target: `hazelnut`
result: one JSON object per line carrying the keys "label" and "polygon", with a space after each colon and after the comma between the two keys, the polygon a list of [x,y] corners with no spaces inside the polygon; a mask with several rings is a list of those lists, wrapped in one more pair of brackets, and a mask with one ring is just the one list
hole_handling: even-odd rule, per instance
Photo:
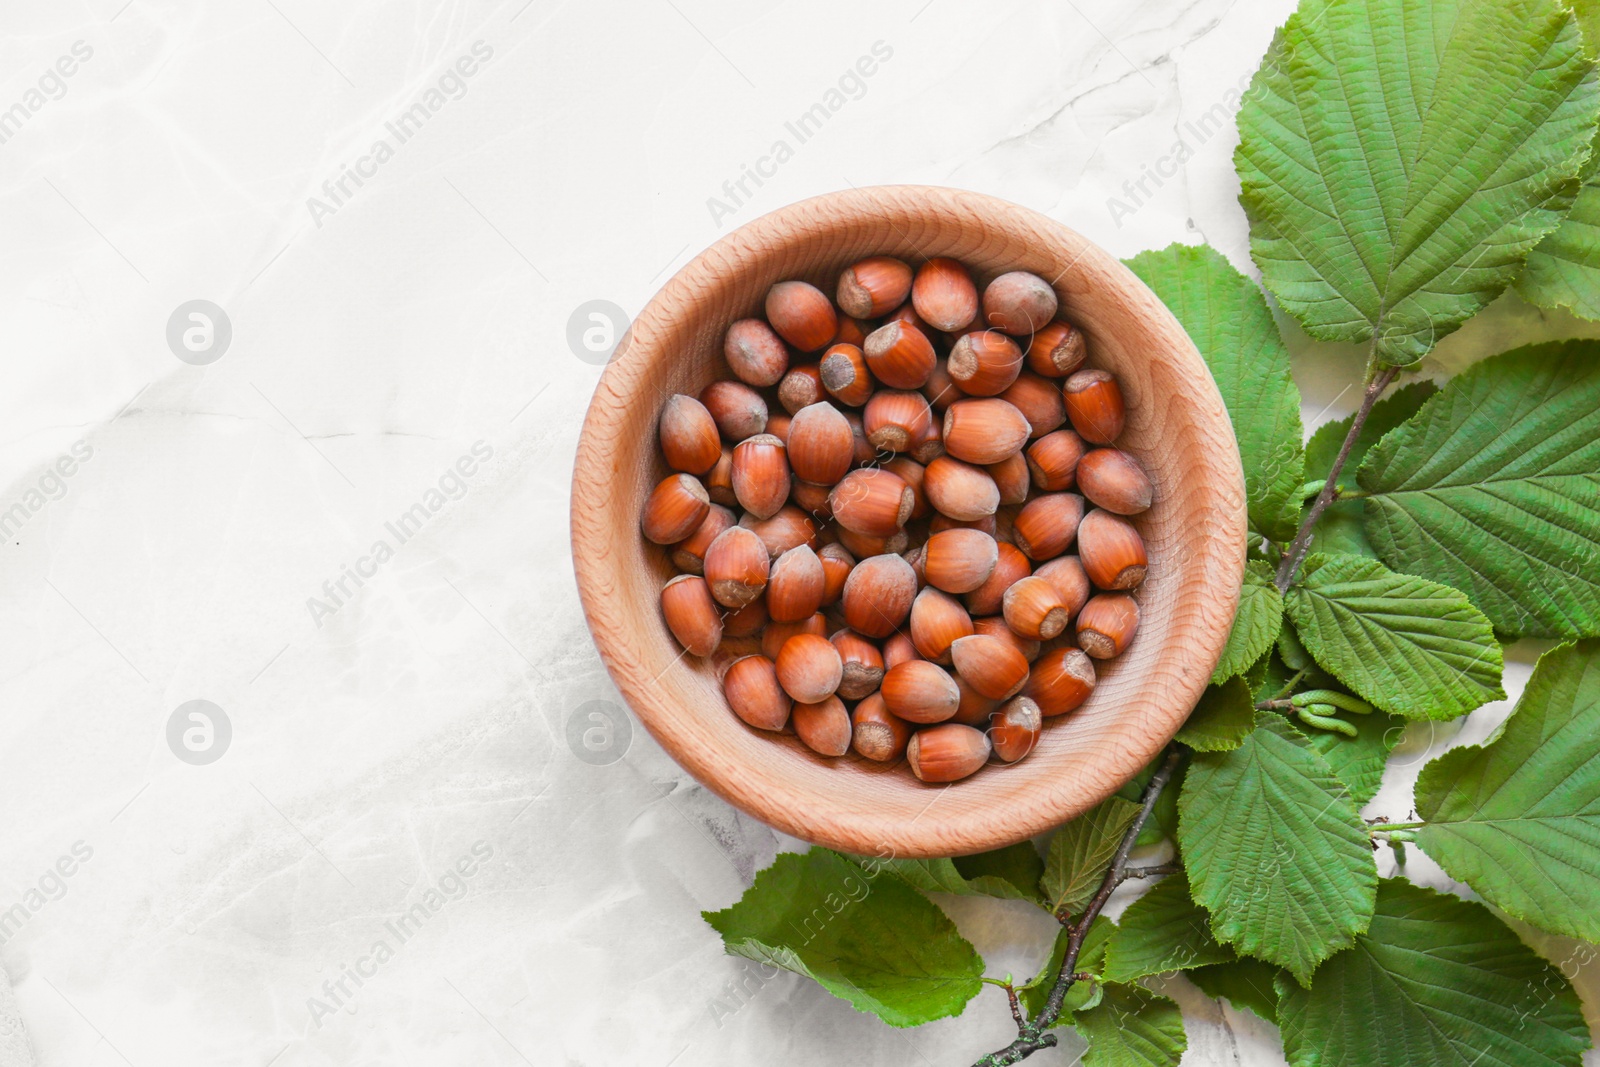
{"label": "hazelnut", "polygon": [[1026,658],[1013,646],[997,638],[974,633],[957,639],[950,646],[952,661],[959,676],[981,695],[995,700],[1006,700],[1019,692],[1029,675],[1029,664]]}
{"label": "hazelnut", "polygon": [[702,391],[698,399],[713,418],[722,436],[731,442],[738,442],[765,431],[768,413],[766,401],[757,392],[741,382],[726,380],[711,381]]}
{"label": "hazelnut", "polygon": [[1019,694],[993,714],[988,733],[995,756],[1006,763],[1015,763],[1027,756],[1035,747],[1042,732],[1043,716],[1038,704],[1026,696]]}
{"label": "hazelnut", "polygon": [[955,384],[969,396],[995,396],[1007,390],[1018,378],[1023,364],[1022,353],[1014,340],[997,331],[975,330],[962,335],[951,348],[947,363],[948,374]]}
{"label": "hazelnut", "polygon": [[845,476],[853,464],[854,442],[849,421],[829,403],[812,403],[796,412],[791,423],[786,448],[787,458],[795,478],[815,484],[831,486]]}
{"label": "hazelnut", "polygon": [[956,682],[960,693],[960,697],[956,713],[948,721],[983,729],[987,728],[991,715],[999,708],[1001,701],[982,695],[965,679],[957,673]]}
{"label": "hazelnut", "polygon": [[932,460],[926,467],[923,487],[932,508],[944,516],[961,521],[975,521],[993,515],[1000,505],[1001,495],[993,476],[983,467],[961,461],[946,455]]}
{"label": "hazelnut", "polygon": [[785,641],[779,652],[775,665],[778,679],[783,688],[798,704],[818,704],[835,693],[842,677],[842,662],[834,646],[824,636],[808,633],[799,633]]}
{"label": "hazelnut", "polygon": [[695,475],[704,475],[716,465],[721,453],[721,443],[717,426],[705,406],[693,397],[677,394],[669,398],[662,409],[658,427],[659,443],[668,465],[675,470]]}
{"label": "hazelnut", "polygon": [[1018,336],[1029,336],[1050,322],[1057,310],[1058,299],[1051,285],[1033,273],[1014,271],[997,276],[985,289],[983,296],[984,317],[988,324]]}
{"label": "hazelnut", "polygon": [[911,390],[921,388],[929,378],[937,359],[933,346],[922,332],[915,327],[897,320],[891,320],[867,336],[863,349],[872,377],[890,388]]}
{"label": "hazelnut", "polygon": [[844,705],[837,696],[829,695],[819,702],[794,704],[791,717],[796,734],[813,752],[826,757],[839,757],[849,751],[853,733],[851,719]]}
{"label": "hazelnut", "polygon": [[759,388],[769,387],[779,382],[787,369],[789,361],[788,351],[783,342],[766,322],[754,318],[738,320],[731,325],[725,337],[724,356],[735,376],[747,384]]}
{"label": "hazelnut", "polygon": [[832,489],[830,485],[817,484],[796,479],[791,483],[790,504],[817,522],[822,523],[828,522],[832,516],[829,498]]}
{"label": "hazelnut", "polygon": [[1074,428],[1085,440],[1098,444],[1110,444],[1121,434],[1125,423],[1125,408],[1122,393],[1115,378],[1105,370],[1079,370],[1067,379],[1063,391],[1068,416]]}
{"label": "hazelnut", "polygon": [[1030,469],[1024,455],[1020,452],[996,464],[990,465],[985,468],[994,481],[999,493],[999,502],[1003,505],[1019,505],[1025,502],[1032,486]]}
{"label": "hazelnut", "polygon": [[850,472],[835,487],[830,497],[830,505],[836,522],[847,530],[869,537],[890,537],[900,530],[908,519],[915,503],[914,493],[899,476],[885,470],[874,468],[864,468]]}
{"label": "hazelnut", "polygon": [[1030,371],[1025,371],[998,396],[1018,409],[1030,425],[1030,439],[1037,439],[1063,426],[1067,420],[1064,398],[1061,390],[1055,382]]}
{"label": "hazelnut", "polygon": [[1096,509],[1084,516],[1078,530],[1078,553],[1085,572],[1094,585],[1105,590],[1127,590],[1138,586],[1144,578],[1148,561],[1145,546],[1140,535],[1130,522],[1112,512]]}
{"label": "hazelnut", "polygon": [[1007,625],[1020,637],[1037,640],[1049,640],[1059,635],[1066,627],[1071,617],[1066,605],[1051,583],[1037,575],[1018,580],[1008,588],[1002,599],[1002,610]]}
{"label": "hazelnut", "polygon": [[[804,364],[790,369],[785,375],[778,388],[779,402],[791,415],[806,407],[826,399],[826,393],[822,384],[820,367],[816,364]],[[768,432],[773,432],[769,423]]]}
{"label": "hazelnut", "polygon": [[854,710],[852,747],[862,757],[879,762],[890,762],[903,756],[913,729],[904,721],[890,713],[881,694],[875,692],[863,698]]}
{"label": "hazelnut", "polygon": [[838,691],[839,695],[848,700],[859,700],[876,691],[880,685],[884,670],[883,657],[878,647],[869,640],[848,629],[842,629],[835,632],[830,639],[839,653],[843,666],[843,672]]}
{"label": "hazelnut", "polygon": [[871,638],[886,638],[907,619],[917,592],[917,580],[911,565],[898,555],[882,554],[860,560],[852,570],[844,585],[841,602],[845,621],[852,630]]}
{"label": "hazelnut", "polygon": [[712,599],[704,579],[693,575],[679,575],[667,582],[661,590],[661,606],[667,626],[681,645],[692,654],[704,657],[715,651],[722,638],[722,626],[720,613]]}
{"label": "hazelnut", "polygon": [[1029,369],[1047,378],[1063,378],[1077,370],[1085,360],[1087,352],[1083,335],[1069,323],[1058,320],[1042,327],[1034,335],[1028,349],[1026,359]]}
{"label": "hazelnut", "polygon": [[834,344],[847,344],[859,347],[864,341],[866,335],[869,331],[866,324],[857,319],[847,316],[840,316],[837,330],[834,339]]}
{"label": "hazelnut", "polygon": [[886,671],[880,690],[889,711],[904,720],[921,724],[938,723],[950,719],[955,713],[960,701],[960,691],[954,678],[942,667],[926,660],[918,659],[900,663]]}
{"label": "hazelnut", "polygon": [[1126,452],[1112,448],[1099,448],[1086,453],[1078,463],[1077,478],[1080,491],[1091,502],[1109,511],[1122,515],[1138,514],[1148,509],[1153,501],[1153,484],[1135,459]]}
{"label": "hazelnut", "polygon": [[814,286],[801,281],[785,281],[774,284],[766,295],[765,310],[767,319],[775,331],[787,342],[803,352],[817,351],[827,346],[836,334],[838,325],[837,315],[829,298]]}
{"label": "hazelnut", "polygon": [[790,472],[783,443],[775,435],[759,434],[739,442],[733,450],[732,484],[739,504],[758,519],[769,519],[782,508],[788,498],[790,487]]}
{"label": "hazelnut", "polygon": [[1016,515],[1013,528],[1013,543],[1035,562],[1051,559],[1063,553],[1072,544],[1083,513],[1083,499],[1075,494],[1062,492],[1041,495],[1026,503]]}
{"label": "hazelnut", "polygon": [[838,306],[847,315],[860,319],[868,319],[880,317],[903,303],[911,289],[913,275],[910,267],[900,260],[885,256],[874,256],[863,260],[847,268],[841,273],[836,294]]}
{"label": "hazelnut", "polygon": [[976,288],[965,267],[953,258],[937,257],[927,261],[917,270],[912,287],[912,305],[919,316],[936,329],[949,332],[965,329],[978,315],[978,297]]}
{"label": "hazelnut", "polygon": [[970,616],[960,602],[937,588],[929,586],[917,594],[910,613],[909,630],[913,642],[918,652],[924,659],[941,663],[950,663],[950,647],[956,639],[974,633]]}
{"label": "hazelnut", "polygon": [[703,479],[710,501],[728,507],[737,506],[737,500],[732,488],[732,450],[725,444],[721,447],[720,456],[716,464]]}
{"label": "hazelnut", "polygon": [[930,509],[925,490],[926,467],[908,456],[897,455],[881,465],[884,469],[901,477],[912,490],[914,499],[913,508],[908,521],[913,521],[927,517]]}
{"label": "hazelnut", "polygon": [[966,529],[950,529],[932,533],[926,543],[925,572],[929,584],[948,593],[969,593],[983,586],[996,569],[1000,549],[992,536],[980,530]]}
{"label": "hazelnut", "polygon": [[1062,429],[1044,435],[1028,447],[1025,456],[1035,486],[1046,492],[1055,492],[1073,488],[1076,482],[1077,468],[1085,451],[1084,443],[1077,433],[1071,430]]}
{"label": "hazelnut", "polygon": [[1021,450],[1032,429],[1019,410],[1004,400],[990,397],[966,399],[953,402],[945,412],[942,437],[945,449],[951,455],[971,463],[986,465],[998,463]]}
{"label": "hazelnut", "polygon": [[723,676],[724,693],[733,711],[746,723],[755,728],[770,731],[781,731],[788,722],[792,700],[779,684],[774,663],[764,655],[750,655],[735,661]]}
{"label": "hazelnut", "polygon": [[1121,654],[1134,637],[1138,624],[1138,607],[1133,598],[1125,593],[1100,593],[1090,598],[1079,612],[1076,627],[1078,643],[1088,655],[1098,659],[1108,659]]}
{"label": "hazelnut", "polygon": [[970,529],[980,531],[998,539],[998,528],[997,513],[972,520],[958,520],[942,514],[934,516],[929,525],[929,533],[934,534],[956,529]]}
{"label": "hazelnut", "polygon": [[914,774],[924,782],[937,783],[952,782],[971,775],[987,761],[991,750],[991,743],[987,735],[976,728],[955,723],[947,723],[914,733],[907,746],[906,759]]}
{"label": "hazelnut", "polygon": [[841,403],[851,407],[859,407],[868,401],[875,387],[864,353],[858,345],[850,343],[836,343],[826,351],[819,365],[822,384],[829,394]]}
{"label": "hazelnut", "polygon": [[1061,715],[1076,709],[1088,699],[1096,686],[1096,673],[1091,660],[1078,648],[1061,648],[1044,654],[1034,663],[1023,693],[1035,702],[1045,717]]}
{"label": "hazelnut", "polygon": [[883,658],[886,671],[901,663],[921,658],[908,634],[903,632],[895,632],[883,640]]}
{"label": "hazelnut", "polygon": [[835,543],[823,546],[817,553],[824,572],[824,590],[822,606],[830,606],[838,602],[842,597],[844,586],[855,565],[854,558],[843,545]]}
{"label": "hazelnut", "polygon": [[656,544],[672,544],[683,540],[695,531],[710,511],[710,499],[706,490],[696,478],[688,474],[679,473],[669,476],[657,485],[645,503],[641,518],[642,532],[647,539]]}
{"label": "hazelnut", "polygon": [[770,561],[766,547],[755,533],[742,526],[730,526],[717,536],[708,547],[704,558],[703,573],[709,584],[712,597],[720,604],[733,609],[742,608],[761,596],[769,581]]}
{"label": "hazelnut", "polygon": [[769,620],[764,600],[757,598],[742,608],[726,613],[723,618],[723,638],[747,638],[760,634],[767,625]]}
{"label": "hazelnut", "polygon": [[801,545],[786,552],[772,562],[766,590],[767,607],[772,620],[779,622],[793,622],[809,618],[820,609],[825,589],[825,574],[819,558],[809,546]]}
{"label": "hazelnut", "polygon": [[933,422],[933,416],[926,400],[917,391],[883,390],[874,394],[867,402],[862,412],[863,426],[869,442],[879,451],[906,452],[916,443],[925,439]]}

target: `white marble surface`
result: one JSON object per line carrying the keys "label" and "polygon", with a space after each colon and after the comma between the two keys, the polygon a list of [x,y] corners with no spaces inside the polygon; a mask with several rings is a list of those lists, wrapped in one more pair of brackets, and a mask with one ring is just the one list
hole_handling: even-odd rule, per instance
{"label": "white marble surface", "polygon": [[[1,556],[0,908],[25,907],[0,951],[40,1065],[670,1064],[965,1063],[1007,1039],[1011,1022],[992,988],[956,1020],[895,1032],[790,975],[768,982],[744,1003],[722,999],[741,972],[697,914],[730,902],[786,841],[705,793],[638,730],[619,763],[584,763],[566,740],[579,705],[616,698],[585,634],[568,560],[567,477],[583,409],[599,373],[564,340],[573,309],[600,298],[636,312],[668,273],[731,227],[798,198],[855,184],[922,181],[970,187],[1042,209],[1119,253],[1204,237],[1245,265],[1245,223],[1234,202],[1230,101],[1292,5],[1282,0],[815,3],[654,0],[626,3],[23,0],[0,12],[0,110],[22,101],[27,121],[0,146],[0,443],[0,512],[22,503]],[[1189,1064],[1280,1063],[1271,1029],[1173,983],[1190,1019]],[[1018,905],[950,904],[996,973],[1036,967],[1051,924]],[[194,298],[215,301],[232,321],[232,344],[207,367],[177,360],[164,336],[173,310]],[[760,158],[876,44],[891,52],[818,133],[775,168]],[[174,709],[199,698],[222,707],[233,733],[222,759],[190,766],[167,745]],[[1575,326],[1509,302],[1448,345],[1441,365],[1458,366],[1516,329],[1567,335]],[[1108,206],[1216,104],[1228,121],[1130,214]],[[1307,375],[1308,420],[1348,410],[1348,368],[1323,358]],[[1401,817],[1430,736],[1423,732],[1372,810]],[[381,940],[393,950],[346,996],[324,991]],[[433,88],[439,107],[403,142],[384,127]],[[1498,704],[1431,738],[1480,739],[1508,707]],[[771,175],[716,212],[707,201],[758,163]],[[427,520],[402,543],[386,526],[421,501]],[[373,574],[312,613],[348,565]],[[421,901],[440,904],[399,938],[388,925]],[[335,200],[322,189],[349,165],[367,173]],[[1034,1062],[1069,1064],[1080,1046],[1071,1040]],[[1592,1020],[1600,1000],[1592,964],[1583,973]],[[70,478],[45,473],[80,442]],[[47,75],[81,41],[70,79]],[[1582,960],[1573,943],[1554,943],[1555,959]],[[360,562],[382,538],[393,558]]]}

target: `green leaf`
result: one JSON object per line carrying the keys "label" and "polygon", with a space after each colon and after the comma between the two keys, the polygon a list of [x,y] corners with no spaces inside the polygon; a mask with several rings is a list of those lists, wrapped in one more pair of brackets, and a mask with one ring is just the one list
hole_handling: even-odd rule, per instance
{"label": "green leaf", "polygon": [[1352,947],[1319,967],[1308,991],[1280,982],[1279,1020],[1289,1063],[1301,1067],[1577,1067],[1590,1041],[1577,996],[1561,973],[1540,958],[1484,906],[1395,880],[1382,882],[1370,930]]}
{"label": "green leaf", "polygon": [[702,913],[705,920],[722,935],[727,953],[804,974],[863,1012],[871,1012],[893,1026],[912,1026],[959,1013],[980,988],[984,963],[943,911],[899,878],[872,877],[841,854],[814,847],[804,854],[783,854],[763,872],[735,905],[721,911]]}
{"label": "green leaf", "polygon": [[1170,999],[1137,986],[1108,984],[1099,1004],[1072,1017],[1073,1026],[1090,1045],[1082,1060],[1083,1067],[1176,1067],[1188,1045],[1180,1008]]}
{"label": "green leaf", "polygon": [[864,860],[868,865],[880,861],[883,868],[892,871],[919,889],[961,895],[976,895],[1038,902],[1037,887],[1045,865],[1030,840],[1006,848],[965,857],[926,859],[892,859],[884,861]]}
{"label": "green leaf", "polygon": [[1289,353],[1260,289],[1211,247],[1177,245],[1145,252],[1125,262],[1174,313],[1208,364],[1233,422],[1243,464],[1251,526],[1273,540],[1286,541],[1294,537],[1299,521],[1299,490],[1302,483],[1300,396],[1290,373]]}
{"label": "green leaf", "polygon": [[[1569,213],[1555,231],[1547,235],[1527,257],[1525,272],[1516,280],[1516,291],[1528,302],[1544,308],[1565,308],[1578,317],[1592,321],[1600,318],[1600,179],[1590,172]],[[1599,150],[1585,171],[1593,172],[1593,161],[1600,158]]]}
{"label": "green leaf", "polygon": [[[1019,999],[1030,1021],[1043,1009],[1059,972],[1069,945],[1071,929],[1064,927],[1058,932],[1050,957],[1038,973],[1024,985],[1018,987]],[[1090,926],[1075,964],[1075,973],[1098,974],[1103,967],[1106,946],[1115,929],[1114,924],[1102,916],[1097,916]],[[1100,982],[1078,981],[1069,988],[1063,1003],[1063,1012],[1055,1025],[1060,1025],[1069,1020],[1072,1013],[1093,1007],[1101,1001],[1102,987]]]}
{"label": "green leaf", "polygon": [[[1430,381],[1425,380],[1403,386],[1377,402],[1369,413],[1336,482],[1345,491],[1357,489],[1356,472],[1366,454],[1383,436],[1415,415],[1425,402],[1440,390]],[[1345,552],[1374,557],[1378,555],[1365,535],[1363,503],[1359,500],[1336,500],[1322,514],[1313,529],[1313,547],[1322,552]],[[1323,425],[1313,434],[1306,447],[1306,469],[1309,477],[1317,477],[1331,470],[1353,419],[1353,415]]]}
{"label": "green leaf", "polygon": [[1213,752],[1226,751],[1238,748],[1253,728],[1255,715],[1253,694],[1243,678],[1234,677],[1219,685],[1212,685],[1203,693],[1195,709],[1176,735],[1176,740],[1198,751]]}
{"label": "green leaf", "polygon": [[1567,6],[1573,10],[1582,31],[1584,53],[1593,59],[1600,55],[1600,3],[1595,0],[1568,0]]}
{"label": "green leaf", "polygon": [[1505,694],[1500,685],[1502,654],[1489,622],[1459,591],[1422,578],[1393,573],[1376,560],[1351,555],[1314,553],[1307,557],[1285,603],[1300,638],[1319,664],[1376,707],[1409,718],[1450,720]]}
{"label": "green leaf", "polygon": [[1227,643],[1212,678],[1213,683],[1219,683],[1233,676],[1243,674],[1271,648],[1282,624],[1283,600],[1275,584],[1272,568],[1264,561],[1252,560],[1246,564],[1239,606]]}
{"label": "green leaf", "polygon": [[1295,673],[1302,670],[1313,671],[1319,669],[1294,632],[1291,628],[1283,628],[1274,646],[1288,668]]}
{"label": "green leaf", "polygon": [[1163,879],[1126,909],[1108,943],[1104,975],[1107,981],[1125,983],[1150,975],[1171,971],[1185,971],[1198,967],[1235,960],[1235,952],[1213,939],[1208,914],[1192,900],[1186,876],[1179,873]]}
{"label": "green leaf", "polygon": [[1211,913],[1214,935],[1238,950],[1284,966],[1304,983],[1318,962],[1349,944],[1368,924],[1377,878],[1368,835],[1353,803],[1327,764],[1278,714],[1258,713],[1257,726],[1240,748],[1232,752],[1195,754],[1180,801],[1179,843],[1196,901]]}
{"label": "green leaf", "polygon": [[1139,804],[1112,796],[1090,811],[1061,827],[1051,840],[1040,885],[1046,908],[1058,916],[1075,914],[1094,896],[1127,829],[1141,809]]}
{"label": "green leaf", "polygon": [[[1520,296],[1532,303],[1546,308],[1567,307],[1574,314],[1590,320],[1600,319],[1600,132],[1598,132],[1590,156],[1582,172],[1584,183],[1570,212],[1555,231],[1546,236],[1527,258],[1526,268],[1515,284]],[[1568,6],[1572,8],[1582,29],[1584,53],[1593,61],[1600,50],[1600,5],[1593,0],[1570,0]]]}
{"label": "green leaf", "polygon": [[1187,972],[1186,976],[1209,997],[1228,1000],[1236,1009],[1252,1011],[1266,1021],[1276,1024],[1278,1000],[1277,980],[1288,978],[1286,972],[1263,961],[1242,957],[1233,962],[1210,965]]}
{"label": "green leaf", "polygon": [[1558,225],[1573,200],[1600,106],[1593,64],[1582,53],[1578,26],[1557,0],[1434,0],[1426,5],[1375,0],[1303,0],[1273,42],[1238,115],[1241,141],[1235,155],[1243,205],[1251,219],[1251,251],[1268,288],[1315,339],[1371,344],[1380,363],[1409,366],[1511,284],[1533,246]]}
{"label": "green leaf", "polygon": [[1391,433],[1370,452],[1357,475],[1362,488],[1372,495],[1366,502],[1366,530],[1379,555],[1392,567],[1464,590],[1502,633],[1513,636],[1600,636],[1600,422],[1600,342],[1577,341],[1529,346],[1486,359],[1449,382],[1409,423]]}
{"label": "green leaf", "polygon": [[1358,810],[1368,804],[1379,790],[1389,754],[1402,738],[1406,720],[1379,711],[1368,715],[1342,715],[1343,719],[1356,727],[1357,735],[1353,738],[1329,731],[1305,727],[1294,720],[1290,720],[1306,738],[1308,744],[1325,758],[1336,776],[1345,786]]}
{"label": "green leaf", "polygon": [[[1015,899],[1037,901],[1037,886],[1043,873],[1043,860],[1032,841],[1023,841],[1014,845],[973,855],[956,857],[952,860],[957,872],[971,884],[983,883],[987,879],[995,879],[1009,884],[1015,892]],[[1003,896],[1001,892],[988,892],[984,895]]]}
{"label": "green leaf", "polygon": [[1419,843],[1453,878],[1465,882],[1495,906],[1542,929],[1600,943],[1600,641],[1592,640],[1551,650],[1542,657],[1513,714],[1487,744],[1453,749],[1425,766],[1417,785],[1417,812],[1427,823],[1419,830]]}

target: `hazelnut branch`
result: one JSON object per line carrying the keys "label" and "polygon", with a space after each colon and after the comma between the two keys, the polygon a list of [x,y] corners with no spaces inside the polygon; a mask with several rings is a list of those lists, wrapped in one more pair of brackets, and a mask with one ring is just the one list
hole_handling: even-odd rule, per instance
{"label": "hazelnut branch", "polygon": [[1183,747],[1174,743],[1168,749],[1159,767],[1145,787],[1140,810],[1128,827],[1098,890],[1073,925],[1068,928],[1068,945],[1056,979],[1043,1009],[1030,1021],[1018,1024],[1018,1037],[1009,1045],[978,1060],[973,1067],[1004,1067],[1018,1063],[1034,1053],[1057,1044],[1057,1036],[1049,1031],[1061,1015],[1067,993],[1076,981],[1093,977],[1076,971],[1077,961],[1093,921],[1102,911],[1113,891],[1126,877],[1149,876],[1140,872],[1156,872],[1156,867],[1128,869],[1127,862],[1140,832],[1150,816],[1159,796],[1174,774],[1183,754]]}
{"label": "hazelnut branch", "polygon": [[1275,583],[1280,592],[1287,591],[1298,568],[1309,550],[1314,525],[1338,495],[1338,479],[1374,405],[1399,372],[1398,367],[1388,367],[1368,380],[1361,405],[1354,416],[1350,427],[1327,477],[1306,515],[1294,540],[1286,551],[1276,575]]}

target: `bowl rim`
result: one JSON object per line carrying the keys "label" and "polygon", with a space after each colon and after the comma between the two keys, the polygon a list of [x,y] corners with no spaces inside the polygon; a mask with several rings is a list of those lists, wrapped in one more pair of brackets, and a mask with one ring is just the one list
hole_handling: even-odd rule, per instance
{"label": "bowl rim", "polygon": [[[1246,508],[1242,468],[1233,427],[1209,369],[1176,317],[1120,260],[1070,227],[1029,208],[984,194],[940,186],[886,185],[827,193],[786,205],[726,233],[678,270],[646,304],[619,342],[590,399],[574,463],[570,516],[573,564],[589,632],[620,694],[649,733],[686,772],[729,803],[787,834],[850,853],[915,857],[968,854],[1007,845],[1049,830],[1093,807],[1145,767],[1175,735],[1202,694],[1226,643],[1239,596],[1245,560]],[[816,236],[821,215],[837,227],[906,208],[909,197],[948,217],[979,216],[1049,234],[1075,254],[1056,281],[1081,262],[1144,294],[1150,329],[1168,344],[1162,354],[1200,392],[1189,406],[1194,432],[1218,448],[1194,461],[1205,465],[1217,487],[1218,541],[1199,550],[1206,558],[1186,630],[1199,644],[1179,652],[1188,662],[1153,709],[1142,740],[1107,753],[1100,784],[1075,794],[1059,788],[1033,810],[986,827],[967,818],[958,830],[939,832],[939,815],[923,827],[875,825],[869,813],[850,810],[831,797],[795,793],[786,786],[763,789],[761,777],[735,772],[680,727],[651,671],[621,631],[629,622],[610,601],[616,585],[606,564],[615,557],[583,551],[608,533],[592,517],[604,512],[611,496],[604,475],[617,469],[614,453],[623,430],[617,417],[648,372],[649,360],[626,358],[641,337],[668,331],[682,312],[722,286],[730,262],[760,258],[804,235]],[[730,716],[729,729],[746,729]],[[688,670],[675,660],[666,670]]]}

